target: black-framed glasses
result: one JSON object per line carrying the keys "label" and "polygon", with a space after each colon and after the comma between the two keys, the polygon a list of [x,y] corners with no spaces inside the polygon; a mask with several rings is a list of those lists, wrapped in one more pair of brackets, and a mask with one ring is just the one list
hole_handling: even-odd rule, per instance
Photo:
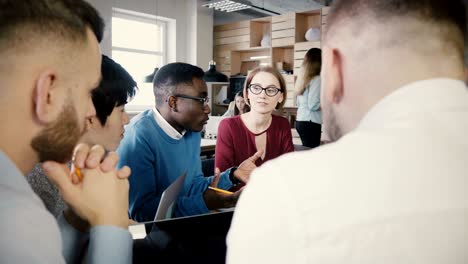
{"label": "black-framed glasses", "polygon": [[206,98],[192,96],[188,95],[180,94],[175,94],[174,97],[178,97],[182,98],[191,99],[197,101],[198,101],[203,105],[201,106],[205,107],[209,106],[209,97],[204,97]]}
{"label": "black-framed glasses", "polygon": [[257,84],[250,84],[249,86],[248,84],[249,91],[256,95],[258,95],[263,91],[265,91],[265,94],[268,96],[273,97],[277,95],[282,90],[274,86],[269,86],[265,88]]}

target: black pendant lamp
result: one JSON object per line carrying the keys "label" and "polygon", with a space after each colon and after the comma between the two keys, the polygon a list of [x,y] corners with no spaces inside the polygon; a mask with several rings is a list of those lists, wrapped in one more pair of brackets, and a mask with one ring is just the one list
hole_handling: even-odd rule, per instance
{"label": "black pendant lamp", "polygon": [[152,73],[144,77],[144,82],[147,83],[152,83],[154,78],[154,77],[159,69],[157,66]]}
{"label": "black pendant lamp", "polygon": [[209,63],[209,68],[205,73],[203,79],[204,81],[209,82],[228,82],[228,77],[224,74],[216,70],[216,61],[215,63],[212,59]]}

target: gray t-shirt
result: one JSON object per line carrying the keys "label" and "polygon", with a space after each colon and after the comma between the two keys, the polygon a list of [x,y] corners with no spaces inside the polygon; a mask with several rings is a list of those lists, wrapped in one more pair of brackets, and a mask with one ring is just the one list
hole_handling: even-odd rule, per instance
{"label": "gray t-shirt", "polygon": [[37,163],[34,167],[32,171],[27,174],[26,178],[34,192],[40,197],[49,212],[51,212],[57,219],[66,208],[66,203],[62,198],[58,189],[47,177],[43,171],[41,164]]}

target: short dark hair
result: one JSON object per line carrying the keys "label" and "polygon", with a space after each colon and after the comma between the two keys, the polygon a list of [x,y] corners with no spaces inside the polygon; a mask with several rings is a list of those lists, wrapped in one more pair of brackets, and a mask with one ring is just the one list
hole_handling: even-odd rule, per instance
{"label": "short dark hair", "polygon": [[101,42],[103,38],[105,25],[104,21],[97,10],[87,2],[83,1],[78,5],[76,5],[75,1],[66,1],[71,4],[70,8],[74,9],[77,14],[92,30],[96,37],[98,42]]}
{"label": "short dark hair", "polygon": [[133,97],[138,89],[137,84],[127,71],[120,65],[107,56],[103,55],[102,58],[102,67],[101,65],[102,78],[100,84],[92,92],[92,100],[96,110],[96,115],[102,125],[105,125],[108,117],[116,106],[125,105],[128,101],[128,99]]}
{"label": "short dark hair", "polygon": [[89,4],[82,0],[0,0],[0,52],[13,48],[22,47],[38,39],[56,40],[61,39],[67,40],[71,43],[79,43],[86,41],[86,29],[90,27],[98,39],[102,39],[102,35],[104,23],[96,10]]}
{"label": "short dark hair", "polygon": [[157,72],[153,80],[153,89],[156,100],[156,105],[162,105],[170,94],[175,92],[177,85],[182,84],[193,84],[193,78],[203,79],[204,73],[202,69],[196,66],[185,63],[177,62],[168,64],[160,68]]}
{"label": "short dark hair", "polygon": [[[338,22],[344,19],[350,19],[357,18],[368,12],[377,20],[385,20],[390,18],[407,17],[414,18],[429,23],[435,22],[439,25],[448,25],[454,27],[460,31],[460,35],[446,34],[447,40],[452,42],[457,49],[463,48],[464,44],[459,42],[466,42],[466,13],[465,4],[460,0],[451,0],[447,1],[435,0],[335,0],[327,18],[327,29],[325,33],[325,39],[335,26],[339,27]],[[460,54],[462,54],[463,50],[459,50]],[[365,25],[360,28],[366,29]],[[460,40],[458,36],[463,37]],[[330,33],[330,37],[334,34]]]}

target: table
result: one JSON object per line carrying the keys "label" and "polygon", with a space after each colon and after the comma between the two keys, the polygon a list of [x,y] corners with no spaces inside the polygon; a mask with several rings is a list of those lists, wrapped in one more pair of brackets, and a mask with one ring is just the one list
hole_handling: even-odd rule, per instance
{"label": "table", "polygon": [[233,214],[232,209],[231,211],[213,213],[195,216],[172,219],[146,223],[147,236],[143,239],[135,239],[133,247],[133,263],[198,263],[209,264],[207,263],[220,264],[225,263],[226,251],[226,237],[230,227]]}
{"label": "table", "polygon": [[[202,138],[201,141],[201,146],[200,155],[203,156],[207,156],[205,157],[210,158],[215,154],[216,140],[217,139],[208,139]],[[292,128],[291,131],[293,138],[293,144],[296,145],[302,145],[301,139],[300,138],[295,128]]]}
{"label": "table", "polygon": [[201,146],[200,155],[203,156],[207,156],[205,157],[210,158],[214,155],[215,151],[216,143],[216,139],[206,139],[202,138],[201,141]]}

